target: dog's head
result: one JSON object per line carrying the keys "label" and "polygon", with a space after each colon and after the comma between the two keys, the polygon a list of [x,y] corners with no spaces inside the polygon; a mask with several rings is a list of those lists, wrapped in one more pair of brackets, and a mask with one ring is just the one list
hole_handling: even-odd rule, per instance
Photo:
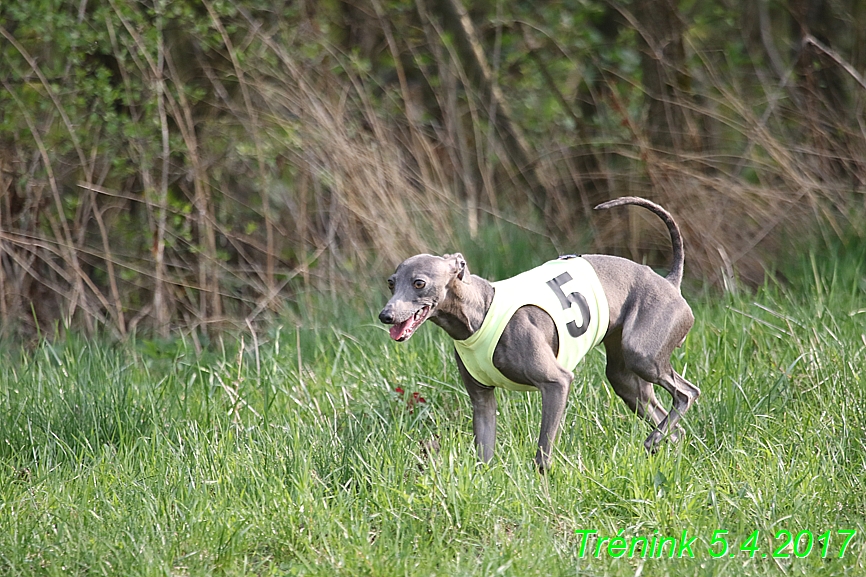
{"label": "dog's head", "polygon": [[470,276],[464,257],[459,253],[441,256],[422,254],[411,257],[402,262],[388,279],[387,283],[392,296],[379,315],[380,322],[392,325],[389,332],[393,339],[401,342],[409,339],[421,324],[430,317],[435,315],[438,308],[460,284],[469,283]]}

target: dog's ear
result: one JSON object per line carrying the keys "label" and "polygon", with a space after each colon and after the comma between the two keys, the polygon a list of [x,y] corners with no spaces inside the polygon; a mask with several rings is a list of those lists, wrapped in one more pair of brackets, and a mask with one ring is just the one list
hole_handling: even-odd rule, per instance
{"label": "dog's ear", "polygon": [[453,275],[454,273],[455,278],[467,284],[470,282],[470,274],[465,260],[461,252],[448,255],[444,255],[444,257],[449,263]]}

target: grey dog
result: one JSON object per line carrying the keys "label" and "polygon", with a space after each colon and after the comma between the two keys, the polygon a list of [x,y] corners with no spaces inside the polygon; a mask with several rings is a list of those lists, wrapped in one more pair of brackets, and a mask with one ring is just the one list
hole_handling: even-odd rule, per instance
{"label": "grey dog", "polygon": [[[654,453],[664,437],[676,442],[682,433],[678,422],[701,392],[674,370],[669,360],[674,348],[682,345],[695,319],[680,291],[684,259],[683,240],[678,226],[670,214],[659,205],[638,197],[623,197],[595,206],[599,210],[630,204],[645,207],[661,217],[669,231],[673,248],[672,267],[664,279],[646,266],[610,255],[584,255],[583,261],[588,262],[600,285],[602,307],[596,316],[607,317],[607,326],[599,329],[596,341],[603,341],[607,358],[606,375],[616,392],[632,410],[652,424],[653,430],[643,445]],[[475,444],[480,460],[488,463],[494,455],[496,408],[494,389],[499,385],[468,370],[458,347],[482,328],[499,286],[470,273],[461,253],[441,256],[422,254],[405,259],[387,281],[393,295],[379,315],[380,322],[391,325],[390,334],[397,341],[406,341],[427,318],[445,330],[455,341],[457,366],[472,403]],[[492,348],[492,364],[516,390],[540,390],[542,401],[542,419],[535,462],[542,472],[549,467],[552,450],[574,373],[558,360],[561,345],[587,328],[591,313],[579,291],[566,295],[562,280],[573,280],[560,274],[530,292],[555,293],[566,313],[582,320],[567,323],[567,331],[553,319],[551,309],[531,304],[515,309]],[[658,384],[673,397],[672,409],[667,413],[654,395],[653,384]]]}

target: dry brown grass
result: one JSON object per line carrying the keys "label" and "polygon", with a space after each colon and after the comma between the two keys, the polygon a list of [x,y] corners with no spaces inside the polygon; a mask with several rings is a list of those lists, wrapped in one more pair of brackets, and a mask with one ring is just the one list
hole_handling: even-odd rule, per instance
{"label": "dry brown grass", "polygon": [[[538,218],[556,245],[582,251],[589,225],[596,249],[664,265],[668,237],[653,217],[638,212],[590,215],[593,204],[620,195],[643,195],[666,205],[684,228],[691,277],[725,288],[760,282],[766,269],[797,240],[813,234],[819,222],[841,236],[866,212],[866,137],[863,89],[854,84],[849,114],[807,117],[784,85],[766,87],[757,99],[707,63],[692,75],[703,80],[701,99],[670,101],[695,122],[682,130],[702,144],[689,151],[658,150],[649,144],[642,117],[629,114],[612,75],[607,93],[597,97],[615,131],[581,143],[578,129],[573,146],[562,146],[563,128],[529,138],[536,157],[534,167],[514,165],[494,131],[488,97],[472,93],[470,80],[453,52],[435,44],[442,31],[426,28],[429,55],[391,31],[386,36],[396,62],[430,57],[434,65],[417,64],[422,76],[436,72],[438,84],[421,85],[397,65],[397,81],[385,82],[352,54],[341,53],[310,20],[222,14],[207,2],[209,41],[167,26],[154,37],[143,34],[135,7],[114,0],[103,20],[117,70],[110,82],[125,96],[106,108],[77,103],[85,87],[61,90],[59,79],[75,84],[74,71],[67,66],[65,78],[46,78],[32,54],[33,41],[3,30],[21,57],[20,81],[6,75],[8,114],[21,120],[0,142],[0,311],[7,329],[82,327],[90,333],[102,327],[122,337],[143,324],[162,335],[181,327],[196,339],[210,328],[254,326],[311,290],[333,290],[350,281],[362,293],[395,263],[415,252],[456,248],[461,239],[499,218]],[[523,185],[527,169],[546,183],[543,198]],[[114,105],[125,116],[113,133],[107,116]],[[106,115],[105,122],[71,116],[89,111]],[[58,58],[43,46],[42,62]]]}

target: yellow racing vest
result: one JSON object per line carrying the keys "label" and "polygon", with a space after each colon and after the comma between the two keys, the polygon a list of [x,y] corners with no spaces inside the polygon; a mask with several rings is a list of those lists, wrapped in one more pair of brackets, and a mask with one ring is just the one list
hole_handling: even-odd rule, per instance
{"label": "yellow racing vest", "polygon": [[557,362],[571,372],[585,355],[605,337],[609,324],[609,307],[600,282],[592,266],[582,257],[568,256],[552,261],[508,279],[492,283],[495,292],[491,305],[480,328],[467,339],[455,341],[455,348],[468,372],[481,384],[519,391],[537,390],[534,386],[514,382],[503,375],[493,364],[493,353],[507,324],[517,310],[524,306],[535,306],[547,312],[554,321],[557,329],[559,345]]}

